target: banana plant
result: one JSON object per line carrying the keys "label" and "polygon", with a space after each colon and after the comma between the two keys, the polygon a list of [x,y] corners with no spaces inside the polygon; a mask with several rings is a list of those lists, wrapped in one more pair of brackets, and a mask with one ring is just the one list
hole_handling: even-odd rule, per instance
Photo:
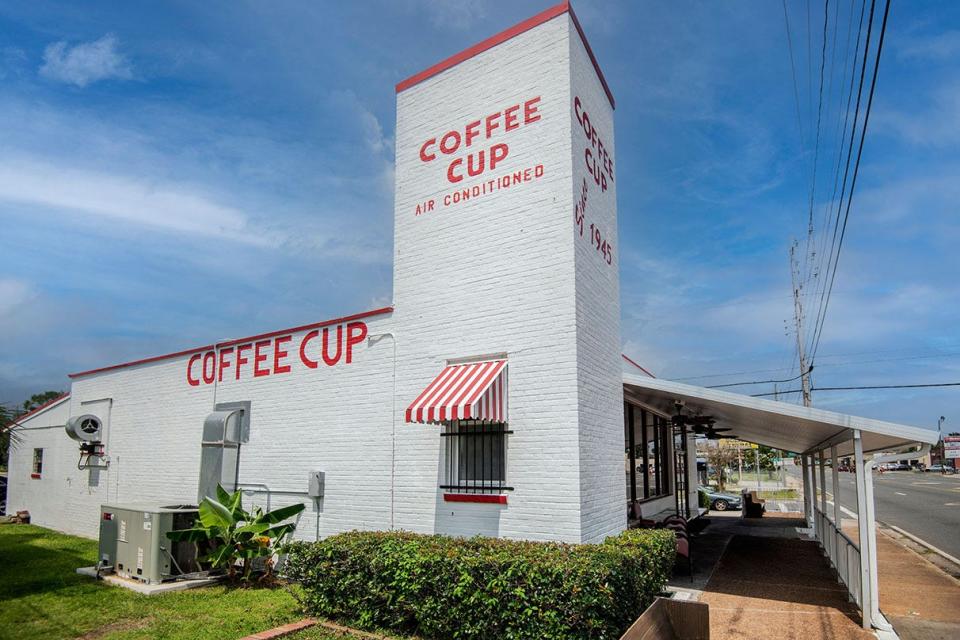
{"label": "banana plant", "polygon": [[272,558],[282,541],[295,530],[295,523],[284,521],[302,512],[305,504],[296,504],[265,512],[258,506],[249,512],[243,509],[241,491],[230,493],[218,485],[216,499],[207,496],[199,506],[199,517],[192,528],[168,532],[166,536],[174,542],[187,541],[213,548],[198,560],[208,562],[212,567],[225,569],[231,582],[237,581],[239,564],[241,582],[250,582],[254,559],[266,557],[267,577],[272,573]]}

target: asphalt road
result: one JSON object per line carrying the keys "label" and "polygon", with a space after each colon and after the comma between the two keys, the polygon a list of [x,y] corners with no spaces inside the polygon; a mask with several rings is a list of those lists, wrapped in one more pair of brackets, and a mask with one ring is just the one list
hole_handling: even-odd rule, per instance
{"label": "asphalt road", "polygon": [[[955,557],[960,558],[960,474],[943,476],[938,473],[929,473],[902,471],[896,472],[874,473],[874,487],[877,509],[877,518],[880,522],[901,528]],[[839,477],[840,505],[850,511],[857,513],[854,474],[840,472]],[[826,476],[827,491],[833,494],[831,473],[828,468]]]}

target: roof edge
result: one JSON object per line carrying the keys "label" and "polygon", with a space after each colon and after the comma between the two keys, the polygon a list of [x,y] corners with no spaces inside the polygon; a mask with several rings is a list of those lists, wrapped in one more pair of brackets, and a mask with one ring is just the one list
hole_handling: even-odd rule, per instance
{"label": "roof edge", "polygon": [[[843,429],[855,429],[899,439],[906,443],[916,442],[934,444],[937,440],[936,432],[919,427],[858,416],[812,407],[806,407],[762,398],[758,398],[721,390],[695,386],[663,379],[640,377],[634,374],[623,373],[622,377],[623,383],[664,391],[697,396],[706,399],[764,412],[769,412],[801,419],[811,419]],[[853,425],[851,419],[857,421]]]}
{"label": "roof edge", "polygon": [[68,378],[73,379],[88,375],[110,371],[128,367],[160,361],[190,354],[200,351],[220,348],[291,333],[297,333],[303,331],[390,313],[394,311],[393,305],[351,315],[334,318],[318,322],[269,332],[200,346],[175,352],[93,369],[69,374]]}
{"label": "roof edge", "polygon": [[627,362],[640,370],[652,378],[657,378],[654,374],[638,363],[629,357],[625,354],[621,354],[622,358]]}
{"label": "roof edge", "polygon": [[6,427],[9,429],[18,426],[22,426],[20,421],[31,419],[61,403],[70,397],[70,392],[65,392],[59,396],[45,403],[18,417]]}
{"label": "roof edge", "polygon": [[582,41],[611,105],[615,110],[615,100],[569,0],[564,1],[471,46],[399,82],[395,87],[397,94],[465,61],[565,13],[569,14]]}

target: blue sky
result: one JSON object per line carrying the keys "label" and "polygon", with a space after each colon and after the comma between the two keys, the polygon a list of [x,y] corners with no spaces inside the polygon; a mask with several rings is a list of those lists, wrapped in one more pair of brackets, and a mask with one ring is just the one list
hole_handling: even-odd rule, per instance
{"label": "blue sky", "polygon": [[[67,387],[66,373],[382,306],[391,301],[392,185],[396,82],[547,7],[551,2],[402,0],[390,3],[83,3],[13,2],[0,5],[0,399],[15,402],[37,390]],[[624,351],[661,376],[704,384],[793,377],[794,338],[783,330],[792,313],[788,251],[793,237],[805,245],[824,4],[812,1],[809,74],[806,3],[788,2],[798,80],[801,138],[781,3],[582,2],[576,8],[617,100],[616,124]],[[949,2],[894,2],[857,191],[814,371],[817,387],[960,381],[959,200],[960,6]],[[960,390],[816,393],[817,406],[930,427],[940,414],[960,430]],[[834,0],[829,13],[829,50],[837,29],[838,52],[822,122],[820,183],[813,200],[817,233],[828,218],[840,95],[850,2]],[[738,389],[761,394],[770,384]],[[815,307],[815,280],[806,301]]]}

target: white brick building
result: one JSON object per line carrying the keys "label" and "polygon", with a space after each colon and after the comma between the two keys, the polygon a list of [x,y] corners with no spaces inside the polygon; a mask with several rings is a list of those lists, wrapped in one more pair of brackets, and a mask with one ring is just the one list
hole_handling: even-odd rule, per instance
{"label": "white brick building", "polygon": [[[71,375],[71,394],[18,421],[19,442],[11,457],[8,510],[29,509],[37,524],[93,537],[97,534],[100,504],[111,502],[197,502],[208,454],[224,461],[219,478],[248,492],[248,500],[271,506],[307,501],[296,535],[307,540],[351,529],[383,529],[582,542],[596,542],[627,527],[627,501],[640,502],[645,515],[696,504],[695,448],[652,411],[624,407],[623,367],[638,372],[621,354],[613,98],[571,9],[564,2],[397,85],[394,305],[387,308]],[[224,448],[201,447],[205,421],[215,410],[241,407],[249,427],[235,468]],[[79,448],[61,429],[69,418],[94,415],[103,423],[103,452],[78,465]],[[308,473],[325,472],[323,498],[306,497]],[[625,436],[624,423],[632,415],[635,427]],[[36,450],[43,459],[39,471],[32,467]]]}

